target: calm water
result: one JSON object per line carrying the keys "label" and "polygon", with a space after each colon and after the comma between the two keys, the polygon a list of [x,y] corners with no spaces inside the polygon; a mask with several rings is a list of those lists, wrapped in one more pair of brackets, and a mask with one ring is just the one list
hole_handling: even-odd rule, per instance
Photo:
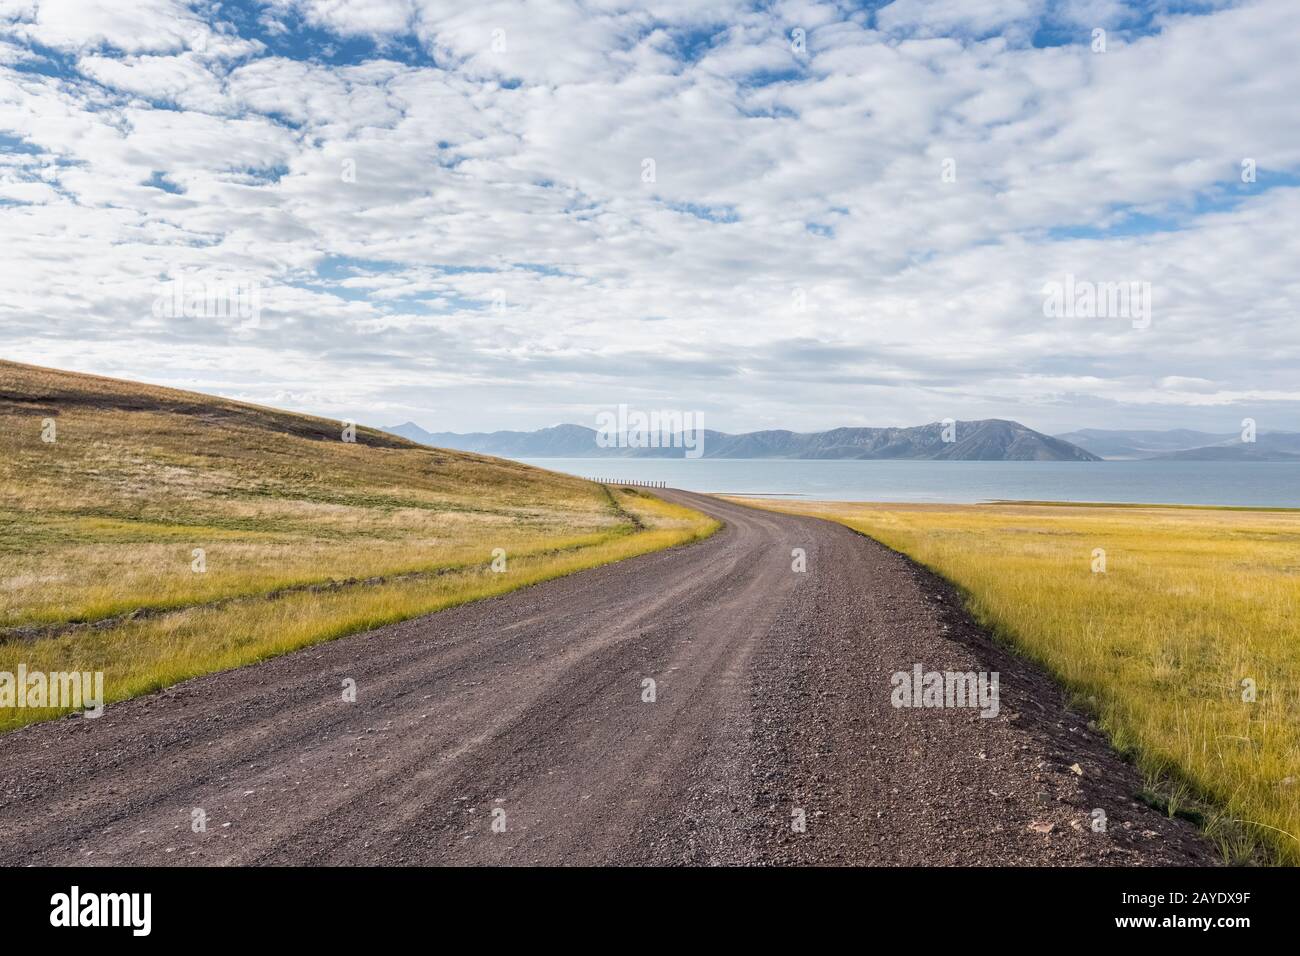
{"label": "calm water", "polygon": [[1245,463],[1158,461],[1070,462],[947,462],[911,461],[571,459],[522,459],[539,467],[592,478],[667,481],[670,486],[697,491],[738,494],[793,496],[826,500],[970,503],[997,500],[1030,500],[1300,507],[1300,462],[1261,462]]}

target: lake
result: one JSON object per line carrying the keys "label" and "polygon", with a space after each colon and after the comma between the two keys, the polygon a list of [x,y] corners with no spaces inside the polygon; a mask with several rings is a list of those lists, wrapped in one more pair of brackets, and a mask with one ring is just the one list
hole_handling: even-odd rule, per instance
{"label": "lake", "polygon": [[791,496],[822,500],[962,503],[1015,500],[1232,505],[1270,507],[1300,507],[1300,462],[1119,461],[1077,462],[789,460],[665,459],[547,459],[519,459],[538,467],[586,477],[625,480],[665,481],[672,487],[695,491],[760,496]]}

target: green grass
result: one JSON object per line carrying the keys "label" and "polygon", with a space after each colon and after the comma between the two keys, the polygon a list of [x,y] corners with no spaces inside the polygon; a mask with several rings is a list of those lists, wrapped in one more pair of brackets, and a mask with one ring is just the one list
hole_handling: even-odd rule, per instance
{"label": "green grass", "polygon": [[[0,362],[0,671],[103,670],[108,700],[118,700],[209,671],[245,664],[305,645],[487,596],[591,566],[697,539],[718,526],[701,514],[646,496],[494,458],[427,448],[375,430],[358,429],[355,444],[342,441],[343,424],[167,389]],[[0,710],[0,731],[55,715],[55,710]],[[494,548],[506,552],[507,572],[490,570]],[[55,420],[55,442],[41,441],[47,419]],[[203,550],[206,571],[194,571],[194,549]]]}
{"label": "green grass", "polygon": [[[1290,511],[1007,503],[973,506],[755,502],[777,510],[819,515],[848,525],[919,561],[960,586],[975,617],[1000,637],[1053,672],[1097,718],[1119,749],[1132,754],[1150,781],[1147,799],[1181,814],[1203,812],[1205,827],[1231,861],[1262,856],[1288,865],[1300,864],[1300,551],[1300,514]],[[1105,550],[1105,573],[1093,572],[1094,548]],[[1255,701],[1244,700],[1243,680],[1254,680]]]}

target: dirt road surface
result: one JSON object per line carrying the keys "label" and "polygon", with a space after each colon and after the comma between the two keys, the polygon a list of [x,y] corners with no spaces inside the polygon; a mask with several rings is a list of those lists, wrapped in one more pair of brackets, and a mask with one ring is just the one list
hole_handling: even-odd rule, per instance
{"label": "dirt road surface", "polygon": [[[0,736],[0,864],[906,864],[1149,865],[1215,863],[1218,856],[1194,829],[1135,802],[1141,783],[1038,671],[996,646],[965,616],[949,588],[902,557],[842,526],[679,492],[661,493],[723,519],[726,528],[704,542],[611,565],[183,684],[109,708],[98,721],[71,716]],[[920,663],[925,671],[998,671],[999,715],[987,719],[971,708],[894,708],[890,675]],[[791,570],[796,547],[806,552],[807,571]],[[344,701],[344,680],[356,681],[356,702]]]}

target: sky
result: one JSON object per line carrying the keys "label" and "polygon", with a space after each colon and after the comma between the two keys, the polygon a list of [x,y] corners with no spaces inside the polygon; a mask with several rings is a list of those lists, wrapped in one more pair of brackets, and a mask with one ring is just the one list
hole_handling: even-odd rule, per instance
{"label": "sky", "polygon": [[716,430],[888,425],[1003,417],[1056,434],[1076,427],[1237,429],[1250,416],[1261,430],[1300,430],[1300,68],[1300,21],[1294,1],[896,0],[892,3],[498,0],[240,0],[0,0],[0,358],[157,383],[379,426],[410,420],[434,432],[589,424],[611,407],[690,412]]}

